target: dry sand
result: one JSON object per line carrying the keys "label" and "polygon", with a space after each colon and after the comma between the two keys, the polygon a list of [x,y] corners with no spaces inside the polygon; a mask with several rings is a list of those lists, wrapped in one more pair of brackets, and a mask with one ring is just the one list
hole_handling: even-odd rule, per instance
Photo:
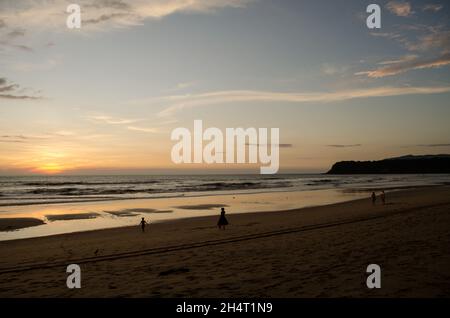
{"label": "dry sand", "polygon": [[[227,216],[230,224],[225,231],[219,231],[215,225],[218,217],[193,218],[152,225],[145,234],[137,226],[12,241],[0,242],[0,297],[343,297],[450,297],[450,188],[445,186],[387,193],[388,204],[372,206],[369,199],[289,211],[237,214]],[[366,266],[372,263],[380,265],[382,270],[382,289],[369,290],[366,286]],[[82,272],[82,288],[70,290],[66,287],[66,266],[71,263],[80,264]]]}

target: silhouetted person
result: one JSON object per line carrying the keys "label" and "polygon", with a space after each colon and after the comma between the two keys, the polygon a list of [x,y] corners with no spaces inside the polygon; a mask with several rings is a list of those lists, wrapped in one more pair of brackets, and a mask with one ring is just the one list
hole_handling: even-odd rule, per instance
{"label": "silhouetted person", "polygon": [[218,228],[221,229],[225,230],[225,226],[229,224],[225,216],[225,210],[222,206],[221,210],[221,214],[217,226],[218,224]]}
{"label": "silhouetted person", "polygon": [[372,200],[372,204],[375,205],[376,201],[376,196],[375,192],[372,192],[371,198]]}
{"label": "silhouetted person", "polygon": [[145,226],[148,224],[145,220],[143,216],[140,223],[142,231],[143,232],[145,232]]}
{"label": "silhouetted person", "polygon": [[381,200],[383,205],[385,205],[386,201],[385,193],[384,190],[383,190],[380,195]]}

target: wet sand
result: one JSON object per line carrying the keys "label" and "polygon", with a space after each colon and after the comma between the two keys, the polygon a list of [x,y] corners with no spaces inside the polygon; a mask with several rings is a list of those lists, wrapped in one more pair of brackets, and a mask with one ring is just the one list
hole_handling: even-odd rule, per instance
{"label": "wet sand", "polygon": [[[0,297],[420,297],[450,297],[450,187],[444,186],[387,193],[387,205],[372,205],[369,199],[359,200],[325,206],[273,212],[236,214],[227,215],[230,224],[224,232],[215,227],[219,216],[191,218],[150,225],[145,234],[137,226],[0,242]],[[70,290],[66,287],[66,266],[72,263],[80,264],[82,272],[82,289]],[[366,267],[373,263],[380,265],[382,272],[382,289],[369,290],[366,286]]]}
{"label": "wet sand", "polygon": [[71,214],[51,215],[46,215],[46,217],[50,222],[57,221],[64,221],[75,220],[92,219],[97,217],[100,215],[97,213],[76,213],[75,214]]}
{"label": "wet sand", "polygon": [[11,231],[24,228],[36,226],[41,225],[46,223],[41,220],[36,218],[0,218],[0,231]]}
{"label": "wet sand", "polygon": [[2,209],[0,219],[23,218],[35,218],[44,221],[45,225],[24,228],[19,231],[0,231],[0,241],[28,238],[102,229],[129,226],[138,224],[142,216],[154,222],[163,222],[190,217],[215,216],[220,207],[226,207],[229,214],[278,211],[304,207],[330,204],[347,201],[363,197],[367,197],[367,193],[356,193],[348,194],[336,189],[326,189],[326,190],[275,192],[236,194],[221,194],[217,193],[213,195],[178,197],[163,199],[159,198],[140,200],[136,199],[128,200],[116,200],[92,203],[73,203],[21,206],[12,206]]}

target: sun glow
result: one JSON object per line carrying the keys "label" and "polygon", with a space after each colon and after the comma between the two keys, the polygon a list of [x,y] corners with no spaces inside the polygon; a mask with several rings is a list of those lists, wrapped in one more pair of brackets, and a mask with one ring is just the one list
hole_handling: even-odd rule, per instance
{"label": "sun glow", "polygon": [[47,174],[57,174],[62,172],[65,170],[63,166],[61,164],[55,163],[49,163],[45,164],[36,168],[35,171],[35,172]]}
{"label": "sun glow", "polygon": [[33,161],[34,162],[34,166],[32,170],[33,172],[43,174],[58,174],[68,170],[67,163],[66,164],[67,159],[67,155],[65,152],[52,149],[46,149],[44,150],[40,150],[36,155]]}

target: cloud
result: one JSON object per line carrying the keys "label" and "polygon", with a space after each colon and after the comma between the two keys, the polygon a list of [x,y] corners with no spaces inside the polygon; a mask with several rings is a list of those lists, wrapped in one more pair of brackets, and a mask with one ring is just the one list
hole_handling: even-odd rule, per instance
{"label": "cloud", "polygon": [[364,71],[355,73],[355,75],[366,75],[371,78],[381,78],[389,76],[397,75],[411,70],[428,69],[433,68],[439,68],[445,66],[450,65],[450,53],[446,53],[436,58],[426,59],[418,59],[417,56],[411,56],[395,61],[386,61],[379,64],[384,65],[389,65],[372,70],[368,71]]}
{"label": "cloud", "polygon": [[16,84],[10,84],[8,85],[0,86],[0,93],[13,91],[18,88],[18,85]]}
{"label": "cloud", "polygon": [[450,143],[446,144],[420,144],[416,146],[420,147],[450,147]]}
{"label": "cloud", "polygon": [[323,63],[321,67],[322,72],[327,75],[337,75],[345,73],[348,69],[348,67],[346,66],[339,66],[327,63]]}
{"label": "cloud", "polygon": [[25,143],[28,138],[24,136],[20,135],[2,135],[4,136],[0,136],[0,142],[5,143]]}
{"label": "cloud", "polygon": [[5,78],[0,78],[0,99],[21,100],[31,100],[42,99],[42,96],[26,95],[21,94],[18,92],[22,89],[21,88],[18,84],[14,83],[9,83],[9,81]]}
{"label": "cloud", "polygon": [[175,89],[179,90],[189,88],[195,85],[196,83],[195,81],[191,81],[189,82],[185,82],[179,83],[177,84]]}
{"label": "cloud", "polygon": [[191,88],[198,84],[197,83],[196,81],[189,81],[185,82],[181,82],[177,84],[173,87],[169,89],[166,90],[166,92],[171,93],[184,90],[190,88]]}
{"label": "cloud", "polygon": [[21,29],[16,29],[14,30],[13,30],[7,33],[6,36],[10,38],[13,38],[25,36],[25,30]]}
{"label": "cloud", "polygon": [[[92,115],[85,117],[90,121],[96,123],[114,125],[127,125],[126,128],[131,131],[143,132],[148,133],[160,133],[161,129],[158,127],[146,127],[131,125],[135,123],[144,121],[147,119],[140,119],[118,118],[105,115]],[[154,126],[162,126],[175,122],[173,121],[160,121]]]}
{"label": "cloud", "polygon": [[98,123],[101,123],[115,125],[122,125],[135,123],[141,121],[141,119],[130,119],[118,118],[114,118],[110,116],[98,115],[94,115],[96,116],[87,116],[88,120]]}
{"label": "cloud", "polygon": [[157,114],[160,117],[165,117],[172,116],[177,112],[187,108],[206,106],[210,106],[218,104],[234,103],[257,102],[276,102],[299,103],[322,103],[337,102],[355,99],[377,97],[383,97],[407,95],[437,94],[450,92],[450,86],[419,87],[409,86],[398,87],[392,86],[379,87],[359,89],[343,90],[331,92],[297,93],[292,93],[265,91],[236,90],[232,91],[219,91],[196,94],[168,96],[161,97],[134,103],[147,103],[165,105],[170,105]]}
{"label": "cloud", "polygon": [[[431,26],[421,24],[405,25],[398,28],[401,31],[380,33],[370,33],[374,36],[381,37],[396,41],[411,53],[394,60],[390,60],[378,63],[382,67],[377,67],[371,70],[358,72],[354,75],[366,75],[370,78],[382,78],[388,76],[392,76],[404,73],[413,70],[427,69],[444,67],[450,64],[450,31],[447,25]],[[405,31],[402,34],[401,30]]]}
{"label": "cloud", "polygon": [[0,142],[3,143],[23,143],[26,141],[20,140],[4,140],[0,139]]}
{"label": "cloud", "polygon": [[450,52],[450,30],[444,30],[431,28],[429,33],[424,35],[419,36],[417,41],[412,43],[407,41],[403,41],[408,50],[413,51],[428,51],[434,49]]}
{"label": "cloud", "polygon": [[99,18],[95,18],[84,20],[82,21],[83,25],[96,24],[109,21],[118,18],[123,18],[128,16],[130,14],[124,13],[113,13],[111,14],[104,14],[98,17]]}
{"label": "cloud", "polygon": [[12,44],[11,47],[27,52],[33,52],[34,50],[30,47],[26,45],[16,44]]}
{"label": "cloud", "polygon": [[61,58],[51,58],[53,59],[48,59],[39,63],[28,63],[24,62],[12,63],[10,68],[21,72],[38,71],[44,71],[52,69],[61,64],[60,59]]}
{"label": "cloud", "polygon": [[89,8],[112,8],[124,10],[128,10],[131,8],[129,4],[121,0],[97,0],[86,6]]}
{"label": "cloud", "polygon": [[[292,148],[293,146],[293,144],[287,143],[281,143],[279,144],[275,144],[275,146],[278,146],[280,148]],[[244,145],[249,146],[270,146],[270,143],[269,145],[267,144],[255,144],[247,143]]]}
{"label": "cloud", "polygon": [[[82,18],[82,28],[71,34],[98,32],[103,32],[120,28],[139,26],[149,20],[157,21],[173,14],[190,13],[207,14],[225,8],[245,8],[249,3],[258,0],[77,0],[76,3],[81,6]],[[34,52],[33,48],[23,43],[33,43],[32,39],[37,34],[45,34],[60,33],[66,29],[66,20],[68,16],[66,9],[70,3],[66,0],[36,0],[0,1],[0,48],[5,48],[27,52]]]}
{"label": "cloud", "polygon": [[0,138],[0,142],[9,143],[25,143],[31,140],[40,139],[44,139],[47,137],[28,135],[1,135]]}
{"label": "cloud", "polygon": [[423,11],[429,11],[436,12],[440,11],[443,7],[443,5],[439,4],[426,4],[428,5],[424,5],[422,8]]}
{"label": "cloud", "polygon": [[157,128],[149,128],[133,126],[128,126],[127,129],[134,131],[149,133],[158,133],[159,131],[159,129]]}
{"label": "cloud", "polygon": [[331,145],[327,145],[327,147],[340,148],[346,148],[359,147],[363,146],[360,144],[333,144]]}
{"label": "cloud", "polygon": [[68,136],[74,136],[77,134],[74,132],[65,130],[62,130],[54,132],[54,135],[65,137]]}
{"label": "cloud", "polygon": [[[180,13],[209,13],[224,8],[242,8],[246,6],[254,0],[141,0],[80,0],[76,3],[80,5],[82,12],[82,30],[98,30],[100,25],[104,25],[103,31],[112,26],[129,26],[142,24],[146,19],[160,19],[173,14]],[[24,27],[28,29],[43,29],[47,31],[50,28],[54,30],[58,30],[65,27],[65,23],[67,16],[65,10],[69,2],[65,0],[23,0],[19,2],[8,1],[0,4],[0,20],[6,25],[12,27]]]}
{"label": "cloud", "polygon": [[440,52],[450,52],[450,30],[448,29],[448,25],[431,26],[420,24],[414,24],[410,25],[401,25],[396,32],[374,32],[370,33],[372,36],[385,38],[387,39],[396,41],[409,51],[414,52],[422,52],[422,53],[433,50],[437,50]]}
{"label": "cloud", "polygon": [[5,94],[0,94],[0,99],[20,100],[33,100],[42,99],[39,97],[23,95],[19,95]]}
{"label": "cloud", "polygon": [[395,1],[391,1],[387,3],[386,8],[392,13],[398,16],[405,17],[412,15],[412,11],[411,4],[408,2]]}
{"label": "cloud", "polygon": [[386,65],[397,64],[406,62],[413,61],[419,57],[416,55],[407,55],[395,60],[388,60],[377,63],[380,65]]}

